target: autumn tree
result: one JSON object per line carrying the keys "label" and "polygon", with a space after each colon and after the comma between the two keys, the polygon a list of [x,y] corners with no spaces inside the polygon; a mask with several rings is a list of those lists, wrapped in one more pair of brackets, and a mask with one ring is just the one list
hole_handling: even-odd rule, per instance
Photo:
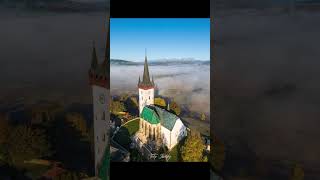
{"label": "autumn tree", "polygon": [[210,160],[211,164],[216,171],[221,171],[224,165],[225,157],[225,147],[223,143],[215,137],[213,137],[213,141],[212,144]]}
{"label": "autumn tree", "polygon": [[177,103],[173,101],[169,104],[170,110],[170,111],[174,112],[176,115],[180,115],[181,111],[181,110]]}
{"label": "autumn tree", "polygon": [[37,158],[41,158],[50,155],[50,146],[48,142],[47,141],[45,133],[40,129],[33,129],[30,127],[24,125],[20,125],[18,126],[13,128],[9,136],[8,141],[8,151],[13,164],[17,165],[22,164],[24,160],[28,160]]}
{"label": "autumn tree", "polygon": [[110,106],[110,111],[115,114],[118,114],[116,113],[126,111],[126,109],[124,105],[125,104],[119,101],[113,101],[112,99]]}
{"label": "autumn tree", "polygon": [[295,164],[292,171],[292,176],[291,174],[290,180],[303,180],[304,178],[304,171],[302,167],[298,164]]}
{"label": "autumn tree", "polygon": [[82,136],[84,136],[88,135],[88,133],[86,121],[84,117],[81,113],[77,113],[73,112],[75,113],[67,113],[66,116],[66,121],[71,123],[73,127],[77,129],[79,131],[80,131]]}
{"label": "autumn tree", "polygon": [[164,99],[159,97],[157,98],[155,98],[154,101],[155,105],[162,107],[166,107],[166,103]]}
{"label": "autumn tree", "polygon": [[180,152],[182,160],[185,162],[201,162],[206,161],[206,157],[204,155],[205,145],[203,142],[199,132],[191,131],[191,132],[187,137],[183,146],[182,147]]}
{"label": "autumn tree", "polygon": [[201,113],[200,118],[203,122],[204,121],[206,120],[206,115],[203,113]]}

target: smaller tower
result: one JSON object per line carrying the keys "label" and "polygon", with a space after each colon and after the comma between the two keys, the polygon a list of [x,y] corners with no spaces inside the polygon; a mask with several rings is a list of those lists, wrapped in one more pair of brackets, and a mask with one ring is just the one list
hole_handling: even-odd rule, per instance
{"label": "smaller tower", "polygon": [[144,106],[154,104],[154,82],[150,80],[148,64],[147,59],[147,55],[145,55],[144,70],[142,80],[141,82],[140,77],[139,75],[139,79],[138,83],[139,95],[139,113],[140,115],[142,111],[144,107]]}

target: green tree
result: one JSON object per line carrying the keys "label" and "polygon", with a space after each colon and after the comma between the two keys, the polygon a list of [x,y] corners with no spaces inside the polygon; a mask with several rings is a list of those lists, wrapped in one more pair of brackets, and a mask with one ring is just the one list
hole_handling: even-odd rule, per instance
{"label": "green tree", "polygon": [[304,178],[304,171],[302,167],[298,164],[295,164],[292,171],[292,176],[291,174],[290,180],[303,180]]}
{"label": "green tree", "polygon": [[184,144],[181,149],[181,157],[184,162],[204,162],[206,159],[204,155],[205,145],[203,142],[199,132],[193,131],[191,131],[191,132],[187,137]]}
{"label": "green tree", "polygon": [[164,99],[159,97],[157,98],[155,98],[154,101],[155,105],[162,107],[166,107],[166,103]]}
{"label": "green tree", "polygon": [[176,115],[180,115],[181,111],[181,110],[177,103],[173,101],[172,101],[169,106],[170,106],[170,110],[174,112]]}
{"label": "green tree", "polygon": [[118,114],[116,113],[126,111],[126,109],[124,105],[125,104],[119,101],[115,101],[111,100],[110,109],[111,112],[115,114]]}
{"label": "green tree", "polygon": [[20,126],[14,127],[9,136],[8,145],[8,151],[13,164],[17,166],[19,166],[24,160],[28,160],[36,158],[41,158],[47,156],[51,154],[50,147],[49,143],[47,141],[46,136],[43,130],[39,129],[33,129],[30,127],[22,125],[18,125]]}
{"label": "green tree", "polygon": [[134,103],[135,107],[139,107],[139,105],[138,101],[136,97],[131,97],[130,100]]}

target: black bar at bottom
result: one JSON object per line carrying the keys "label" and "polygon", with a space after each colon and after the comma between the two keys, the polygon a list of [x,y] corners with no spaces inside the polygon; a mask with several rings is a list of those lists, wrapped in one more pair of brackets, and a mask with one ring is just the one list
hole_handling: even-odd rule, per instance
{"label": "black bar at bottom", "polygon": [[166,163],[158,162],[160,163],[154,162],[131,162],[127,163],[121,162],[111,162],[110,171],[110,180],[119,179],[127,179],[148,180],[160,179],[167,180],[179,180],[183,178],[189,179],[202,180],[210,180],[210,170],[209,163],[203,163],[197,162],[193,163],[183,162],[178,162]]}

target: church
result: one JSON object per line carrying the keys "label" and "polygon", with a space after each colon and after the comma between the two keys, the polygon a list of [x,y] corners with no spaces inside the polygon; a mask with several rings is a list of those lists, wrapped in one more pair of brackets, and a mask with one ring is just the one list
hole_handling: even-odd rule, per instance
{"label": "church", "polygon": [[147,56],[145,56],[144,69],[142,80],[141,82],[140,76],[138,83],[139,95],[139,113],[140,115],[139,130],[135,136],[144,144],[148,144],[146,145],[152,149],[150,150],[156,150],[163,146],[167,147],[169,151],[182,140],[187,134],[187,129],[179,117],[172,113],[166,110],[154,105],[154,97],[155,85],[153,77],[151,81],[149,74],[148,62],[147,61]]}

